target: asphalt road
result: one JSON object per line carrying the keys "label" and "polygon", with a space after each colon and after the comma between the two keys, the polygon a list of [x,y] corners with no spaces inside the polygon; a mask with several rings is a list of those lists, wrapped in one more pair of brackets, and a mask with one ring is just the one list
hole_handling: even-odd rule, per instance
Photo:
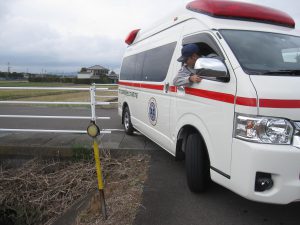
{"label": "asphalt road", "polygon": [[[0,118],[0,128],[17,129],[66,129],[85,130],[89,124],[89,120],[59,119],[27,119],[5,118]],[[91,110],[87,107],[46,107],[48,106],[40,107],[20,106],[4,105],[0,105],[0,115],[23,115],[56,116],[91,116]],[[96,109],[96,116],[107,117],[111,117],[111,120],[98,120],[97,123],[101,129],[122,129],[121,118],[118,116],[117,109]]]}
{"label": "asphalt road", "polygon": [[142,205],[134,222],[135,225],[300,225],[300,202],[287,205],[276,205],[259,203],[247,200],[239,196],[217,184],[213,183],[209,191],[203,194],[194,194],[189,191],[186,182],[184,162],[178,162],[164,150],[153,152],[147,181],[144,188]]}

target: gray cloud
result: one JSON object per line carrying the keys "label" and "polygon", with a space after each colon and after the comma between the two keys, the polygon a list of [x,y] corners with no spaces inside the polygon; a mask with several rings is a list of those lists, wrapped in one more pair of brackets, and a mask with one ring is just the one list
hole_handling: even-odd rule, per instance
{"label": "gray cloud", "polygon": [[59,32],[48,23],[36,21],[31,21],[21,18],[14,18],[3,26],[3,29],[7,31],[0,34],[0,63],[3,71],[6,66],[7,62],[9,62],[17,68],[34,66],[36,69],[38,65],[43,68],[48,68],[48,71],[52,70],[56,70],[62,67],[72,68],[72,71],[79,66],[91,66],[94,64],[99,64],[113,68],[118,68],[120,65],[120,61],[124,52],[125,46],[122,39],[113,39],[106,36],[92,35],[64,35]]}
{"label": "gray cloud", "polygon": [[27,43],[26,48],[22,47],[22,41],[9,50],[3,51],[0,47],[0,61],[2,65],[9,61],[12,66],[21,67],[23,66],[27,68],[33,66],[37,69],[40,64],[40,68],[47,68],[48,71],[59,70],[59,68],[63,68],[67,67],[71,69],[71,71],[78,70],[79,67],[84,67],[91,66],[95,64],[99,64],[114,69],[120,67],[122,56],[126,47],[121,40],[112,40],[106,37],[71,37],[67,38],[61,37],[46,40],[42,39],[34,44],[35,43]]}
{"label": "gray cloud", "polygon": [[[129,29],[142,28],[146,25],[151,24],[165,13],[168,14],[176,6],[185,4],[186,0],[174,0],[171,7],[169,0],[154,0],[150,2],[145,0],[136,1],[130,0],[125,2],[118,0],[105,1],[89,0],[89,5],[83,0],[75,0],[70,6],[70,2],[66,0],[45,0],[41,1],[37,0],[0,0],[0,23],[1,27],[0,38],[0,70],[7,70],[7,62],[10,62],[13,70],[24,71],[28,68],[31,71],[41,71],[42,68],[48,71],[56,71],[60,70],[69,71],[75,71],[84,66],[90,66],[97,64],[114,69],[119,69],[126,46],[124,43],[124,39]],[[296,21],[296,26],[299,27],[300,17],[300,1],[296,0],[277,1],[271,0],[248,0],[248,1],[273,7],[288,12]],[[92,9],[96,7],[102,6],[106,8]],[[104,14],[102,18],[100,14]]]}
{"label": "gray cloud", "polygon": [[21,0],[3,0],[1,1],[0,2],[0,24],[4,22],[11,13],[12,6],[19,1]]}
{"label": "gray cloud", "polygon": [[0,19],[1,19],[5,16],[7,15],[8,11],[8,6],[10,2],[8,1],[0,1]]}
{"label": "gray cloud", "polygon": [[[74,32],[69,27],[71,19],[67,14],[66,16],[69,20],[69,24],[64,24],[63,16],[64,10],[60,9],[61,13],[57,19],[53,17],[50,12],[55,11],[55,8],[50,9],[47,16],[37,14],[37,12],[29,12],[20,9],[25,5],[36,0],[29,0],[25,1],[21,0],[13,0],[9,1],[0,1],[0,22],[1,26],[0,39],[0,70],[7,71],[7,63],[9,62],[13,71],[23,71],[27,70],[40,71],[42,67],[48,71],[68,70],[66,71],[76,71],[82,66],[91,66],[95,64],[99,64],[117,70],[120,66],[123,53],[125,49],[125,45],[121,39],[114,39],[104,34],[94,33]],[[70,14],[74,17],[74,11]],[[60,27],[57,23],[61,23]],[[32,13],[34,16],[29,15]],[[40,10],[46,10],[45,8]]]}

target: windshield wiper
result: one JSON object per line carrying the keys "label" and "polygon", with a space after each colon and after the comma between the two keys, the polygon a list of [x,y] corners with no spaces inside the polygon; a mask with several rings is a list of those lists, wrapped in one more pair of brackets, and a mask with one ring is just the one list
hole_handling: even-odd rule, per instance
{"label": "windshield wiper", "polygon": [[298,70],[281,70],[267,71],[262,73],[262,75],[270,75],[274,74],[289,75],[300,75],[300,69]]}

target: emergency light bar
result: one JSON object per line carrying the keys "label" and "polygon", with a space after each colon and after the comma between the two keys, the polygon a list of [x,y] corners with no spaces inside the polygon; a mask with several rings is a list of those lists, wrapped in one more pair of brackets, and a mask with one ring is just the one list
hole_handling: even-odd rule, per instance
{"label": "emergency light bar", "polygon": [[131,45],[134,41],[137,35],[140,30],[141,29],[138,29],[131,31],[128,35],[125,40],[125,43],[128,43],[126,44]]}
{"label": "emergency light bar", "polygon": [[232,1],[228,0],[195,0],[195,1],[188,3],[186,7],[189,10],[201,13],[206,14],[213,17],[237,19],[253,21],[278,25],[293,28],[295,28],[295,21],[287,13],[274,9],[267,7],[249,3]]}

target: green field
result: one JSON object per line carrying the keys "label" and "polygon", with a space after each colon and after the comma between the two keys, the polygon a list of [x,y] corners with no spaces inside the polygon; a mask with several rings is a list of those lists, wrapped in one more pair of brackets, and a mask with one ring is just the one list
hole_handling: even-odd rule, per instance
{"label": "green field", "polygon": [[[70,102],[74,101],[85,102],[90,101],[90,95],[89,91],[77,91],[49,90],[0,90],[0,101],[12,100],[27,101],[65,101]],[[80,85],[61,83],[41,83],[37,82],[13,81],[0,81],[0,87],[91,87],[88,85]],[[113,96],[111,97],[98,97],[96,101],[109,101],[116,98],[112,97],[117,95],[117,92],[103,91],[97,91],[97,96]],[[111,89],[117,90],[117,86],[102,86]],[[96,87],[101,87],[100,85]]]}

